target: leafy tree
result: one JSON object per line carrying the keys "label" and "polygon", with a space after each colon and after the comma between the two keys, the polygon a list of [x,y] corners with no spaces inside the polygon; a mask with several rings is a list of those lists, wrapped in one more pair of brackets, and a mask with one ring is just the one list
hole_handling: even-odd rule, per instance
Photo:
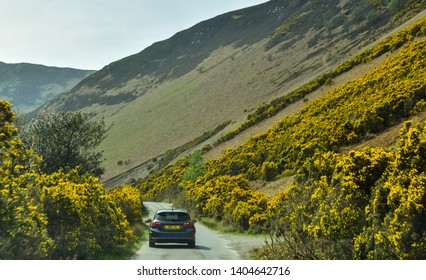
{"label": "leafy tree", "polygon": [[46,173],[50,174],[55,172],[62,168],[69,170],[79,166],[80,173],[89,173],[95,176],[103,174],[104,170],[100,166],[101,162],[102,152],[93,151],[101,142],[105,137],[108,130],[105,126],[103,119],[99,121],[94,121],[90,120],[90,115],[82,112],[67,112],[65,113],[45,113],[40,115],[31,125],[29,129],[29,144],[42,158],[41,170]]}
{"label": "leafy tree", "polygon": [[189,157],[188,156],[187,163],[188,165],[185,171],[184,175],[184,179],[191,181],[195,181],[198,177],[202,176],[205,172],[203,165],[203,160],[202,155],[200,150],[193,152]]}
{"label": "leafy tree", "polygon": [[388,5],[389,10],[393,13],[395,13],[399,11],[403,8],[407,1],[405,0],[391,0]]}

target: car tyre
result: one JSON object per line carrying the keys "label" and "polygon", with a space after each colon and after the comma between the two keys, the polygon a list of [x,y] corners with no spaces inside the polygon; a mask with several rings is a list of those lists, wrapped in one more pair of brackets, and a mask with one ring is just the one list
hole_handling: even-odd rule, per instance
{"label": "car tyre", "polygon": [[191,248],[195,248],[195,240],[190,242],[189,241],[188,246]]}
{"label": "car tyre", "polygon": [[154,242],[151,240],[149,240],[149,247],[152,247],[150,248],[155,247],[155,242]]}

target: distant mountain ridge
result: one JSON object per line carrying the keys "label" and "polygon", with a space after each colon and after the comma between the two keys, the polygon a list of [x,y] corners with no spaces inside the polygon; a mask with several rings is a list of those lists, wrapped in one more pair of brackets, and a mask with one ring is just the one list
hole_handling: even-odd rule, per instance
{"label": "distant mountain ridge", "polygon": [[83,70],[68,68],[51,67],[42,65],[26,63],[21,63],[11,64],[0,62],[0,98],[8,100],[14,105],[14,110],[24,113],[31,111],[42,105],[59,94],[70,89],[83,79],[96,71],[90,70]]}
{"label": "distant mountain ridge", "polygon": [[113,125],[100,149],[104,150],[106,171],[105,179],[113,177],[185,144],[226,123],[230,124],[218,134],[225,133],[239,126],[255,108],[299,87],[320,74],[330,70],[403,22],[404,18],[395,19],[394,14],[380,1],[354,1],[336,0],[330,1],[274,0],[256,6],[227,13],[202,22],[163,41],[158,42],[138,53],[112,63],[85,79],[71,90],[62,94],[47,104],[42,110],[67,111],[80,110],[93,113],[105,118],[106,122]]}

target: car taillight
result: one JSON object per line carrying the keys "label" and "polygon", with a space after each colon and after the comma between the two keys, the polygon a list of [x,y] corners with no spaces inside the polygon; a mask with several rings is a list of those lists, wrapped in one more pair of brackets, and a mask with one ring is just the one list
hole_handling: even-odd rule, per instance
{"label": "car taillight", "polygon": [[151,227],[158,227],[162,226],[162,224],[156,221],[152,221],[151,223]]}
{"label": "car taillight", "polygon": [[182,225],[186,227],[190,227],[194,226],[194,223],[191,221],[187,221],[189,222],[186,222]]}

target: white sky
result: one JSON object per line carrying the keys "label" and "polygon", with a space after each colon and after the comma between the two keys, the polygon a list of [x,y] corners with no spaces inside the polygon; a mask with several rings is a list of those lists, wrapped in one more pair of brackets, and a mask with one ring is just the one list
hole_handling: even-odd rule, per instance
{"label": "white sky", "polygon": [[199,22],[227,12],[267,2],[260,0],[0,0],[0,61],[7,63],[15,63],[26,62],[53,66],[68,67],[97,70],[112,62],[141,51],[155,42],[169,38],[178,32],[188,28]]}

